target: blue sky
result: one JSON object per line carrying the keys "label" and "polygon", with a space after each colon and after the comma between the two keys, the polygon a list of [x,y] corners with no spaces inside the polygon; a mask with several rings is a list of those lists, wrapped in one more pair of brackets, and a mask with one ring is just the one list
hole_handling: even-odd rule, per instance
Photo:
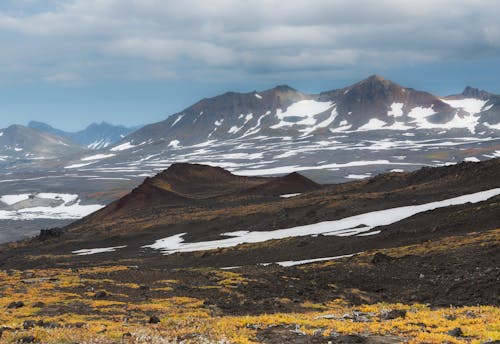
{"label": "blue sky", "polygon": [[346,86],[375,73],[409,87],[426,90],[442,95],[461,92],[467,84],[500,94],[500,24],[498,20],[500,2],[493,0],[422,0],[418,1],[380,0],[375,3],[371,0],[252,0],[182,0],[5,0],[0,3],[0,128],[15,123],[25,124],[30,120],[44,121],[66,130],[77,130],[96,120],[128,125],[144,124],[161,120],[203,98],[229,91],[247,91],[267,89],[279,84],[287,84],[302,91],[312,93]]}

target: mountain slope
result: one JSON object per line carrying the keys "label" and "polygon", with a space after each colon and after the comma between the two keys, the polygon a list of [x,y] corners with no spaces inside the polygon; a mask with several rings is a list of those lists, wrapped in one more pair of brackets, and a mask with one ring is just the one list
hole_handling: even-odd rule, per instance
{"label": "mountain slope", "polygon": [[84,129],[77,132],[69,132],[57,129],[45,123],[35,121],[31,121],[28,125],[28,127],[40,130],[52,134],[68,138],[90,149],[102,149],[107,147],[122,139],[123,137],[139,128],[136,127],[127,127],[119,125],[113,125],[105,122],[97,123],[93,123]]}
{"label": "mountain slope", "polygon": [[19,125],[13,125],[4,129],[0,129],[0,161],[11,161],[20,160],[24,161],[37,159],[42,160],[74,155],[82,151],[81,147],[72,141],[66,138],[49,134],[35,129]]}
{"label": "mountain slope", "polygon": [[[475,91],[469,87],[459,98],[455,96],[441,98],[425,92],[403,87],[379,76],[374,75],[351,86],[314,95],[303,94],[287,86],[281,86],[261,92],[241,93],[230,92],[213,98],[203,100],[161,122],[149,125],[130,135],[122,141],[135,145],[147,143],[162,142],[171,147],[196,144],[213,140],[241,139],[258,136],[282,137],[286,136],[301,137],[316,133],[382,130],[446,130],[461,129],[474,133],[477,126],[485,127],[484,121],[489,120],[491,126],[500,123],[500,113],[496,105],[498,97],[483,91]],[[472,107],[468,103],[475,103]]]}

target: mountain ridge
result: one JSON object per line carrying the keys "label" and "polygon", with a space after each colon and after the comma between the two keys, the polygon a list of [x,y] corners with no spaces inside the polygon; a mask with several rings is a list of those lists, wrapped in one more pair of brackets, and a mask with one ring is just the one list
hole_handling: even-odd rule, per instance
{"label": "mountain ridge", "polygon": [[126,127],[122,125],[114,125],[104,121],[100,123],[92,123],[84,129],[74,132],[66,131],[55,128],[47,123],[36,121],[30,121],[28,124],[29,127],[67,138],[89,149],[95,149],[93,150],[103,149],[111,145],[120,140],[128,134],[138,129],[138,126],[130,127]]}
{"label": "mountain ridge", "polygon": [[[197,144],[212,140],[224,140],[258,135],[299,137],[329,131],[343,132],[365,130],[409,130],[413,129],[434,130],[466,130],[473,132],[479,127],[483,130],[490,130],[500,122],[500,101],[497,96],[481,90],[468,87],[459,95],[440,97],[427,92],[404,87],[394,82],[377,75],[372,76],[346,87],[316,94],[306,94],[286,85],[280,85],[267,90],[243,93],[229,92],[210,98],[205,98],[162,121],[147,125],[121,140],[117,145],[126,142],[137,144],[150,140],[163,141],[172,146]],[[478,103],[474,111],[470,111],[466,104],[458,100],[476,99]]]}

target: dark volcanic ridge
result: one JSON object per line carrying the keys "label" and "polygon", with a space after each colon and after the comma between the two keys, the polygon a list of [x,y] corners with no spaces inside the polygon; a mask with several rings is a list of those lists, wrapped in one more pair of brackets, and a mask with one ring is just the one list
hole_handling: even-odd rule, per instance
{"label": "dark volcanic ridge", "polygon": [[292,173],[283,177],[251,177],[237,176],[222,168],[205,165],[184,163],[174,163],[169,168],[153,177],[145,179],[143,183],[126,195],[103,209],[78,222],[80,224],[87,222],[99,221],[103,219],[121,218],[131,214],[140,214],[142,210],[159,207],[177,207],[197,204],[218,203],[226,197],[263,196],[278,196],[282,194],[299,193],[319,189],[321,186],[313,181],[297,173]]}
{"label": "dark volcanic ridge", "polygon": [[[126,249],[105,253],[123,259],[140,253],[143,258],[161,255],[158,251],[140,248],[159,239],[183,233],[186,242],[197,242],[224,238],[223,233],[238,231],[266,231],[338,220],[359,214],[410,205],[429,203],[499,187],[500,173],[500,159],[494,159],[479,163],[468,163],[436,168],[426,168],[410,173],[396,173],[382,174],[370,179],[341,184],[321,185],[295,172],[283,177],[247,177],[237,176],[221,168],[187,163],[176,164],[152,178],[148,178],[130,193],[100,210],[66,227],[53,238],[45,236],[43,241],[33,239],[11,245],[21,250],[67,255],[71,251],[86,248],[110,247],[127,245]],[[276,247],[267,252],[267,242],[257,244],[253,250],[245,251],[239,247],[223,250],[224,254],[216,254],[213,259],[198,260],[198,254],[177,261],[183,254],[173,254],[167,260],[181,266],[185,263],[198,264],[228,265],[227,259],[235,264],[257,263],[259,258],[270,261],[317,258],[354,253],[379,247],[388,247],[457,234],[500,227],[500,220],[497,215],[498,196],[480,204],[460,205],[421,213],[384,228],[373,228],[382,232],[364,237],[356,236],[341,237],[331,236],[284,238],[268,247]],[[73,256],[72,261],[99,261],[100,254],[86,257]],[[18,261],[21,256],[3,246],[4,253]],[[290,250],[289,245],[297,245],[301,250]],[[286,194],[298,194],[293,197],[281,198]]]}

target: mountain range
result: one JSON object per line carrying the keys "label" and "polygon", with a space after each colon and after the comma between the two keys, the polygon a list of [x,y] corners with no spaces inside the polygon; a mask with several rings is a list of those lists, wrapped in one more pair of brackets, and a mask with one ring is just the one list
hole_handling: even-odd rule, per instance
{"label": "mountain range", "polygon": [[460,130],[472,134],[483,131],[489,132],[500,129],[500,96],[468,87],[461,94],[444,97],[438,97],[429,93],[404,87],[378,76],[374,75],[365,80],[344,88],[311,95],[302,93],[288,86],[280,86],[260,92],[240,93],[229,92],[211,99],[204,99],[161,122],[145,126],[121,141],[137,145],[143,142],[164,140],[169,146],[191,145],[213,140],[240,139],[255,136],[300,138],[313,135],[326,136],[332,133],[341,132],[380,130],[396,130],[400,131],[419,130]]}
{"label": "mountain range", "polygon": [[[466,161],[474,162],[500,157],[500,96],[467,86],[462,93],[443,97],[402,86],[375,75],[344,88],[308,95],[283,84],[268,90],[243,93],[230,92],[200,101],[158,123],[149,124],[122,137],[129,129],[104,123],[92,125],[78,133],[66,133],[42,123],[31,122],[29,127],[15,126],[0,130],[0,181],[3,195],[35,193],[77,194],[83,205],[103,206],[114,201],[142,183],[145,177],[151,177],[177,163],[194,163],[221,167],[238,176],[274,176],[298,172],[318,183],[338,183],[369,178],[381,173],[413,171],[422,167],[451,165]],[[43,215],[56,225],[64,214],[55,215],[51,212]],[[18,217],[13,212],[3,216],[10,221]]]}
{"label": "mountain range", "polygon": [[107,146],[96,150],[79,144],[52,128],[37,123],[38,129],[15,125],[0,131],[0,258],[0,332],[0,341],[22,343],[98,342],[267,343],[490,343],[498,338],[498,281],[500,277],[500,175],[499,96],[468,87],[460,94],[442,97],[403,87],[375,75],[354,85],[310,96],[284,85],[261,92],[231,93],[203,100],[161,122],[148,125]]}
{"label": "mountain range", "polygon": [[[172,115],[163,121],[138,128],[129,128],[106,123],[92,124],[79,132],[66,132],[44,123],[32,121],[27,127],[72,141],[87,149],[120,152],[137,146],[139,151],[150,150],[160,155],[169,149],[206,145],[237,140],[246,141],[258,138],[262,141],[271,139],[317,141],[326,140],[338,134],[343,135],[370,137],[374,132],[388,132],[420,137],[438,137],[452,133],[465,136],[478,136],[496,135],[500,129],[500,96],[481,90],[468,87],[460,94],[443,97],[401,86],[374,74],[373,76],[345,88],[309,95],[284,85],[260,92],[240,93],[230,92],[211,98],[202,100],[178,113]],[[37,149],[46,146],[45,151],[49,150],[50,143],[39,141]],[[2,156],[7,156],[12,147],[4,144]],[[29,147],[19,147],[34,156],[37,150],[31,152]],[[55,150],[65,156],[74,151]],[[3,130],[5,136],[13,131]]]}
{"label": "mountain range", "polygon": [[91,124],[84,129],[76,132],[69,132],[57,129],[43,122],[32,121],[28,123],[28,127],[59,136],[67,138],[89,149],[94,149],[96,150],[105,148],[122,139],[130,133],[138,129],[140,127],[127,127],[120,125],[114,125],[104,122]]}
{"label": "mountain range", "polygon": [[73,141],[65,137],[53,135],[49,133],[35,129],[19,125],[13,125],[0,131],[0,162],[13,159],[17,159],[21,161],[25,161],[41,159],[41,160],[58,158],[62,156],[67,156],[81,152],[81,147]]}

